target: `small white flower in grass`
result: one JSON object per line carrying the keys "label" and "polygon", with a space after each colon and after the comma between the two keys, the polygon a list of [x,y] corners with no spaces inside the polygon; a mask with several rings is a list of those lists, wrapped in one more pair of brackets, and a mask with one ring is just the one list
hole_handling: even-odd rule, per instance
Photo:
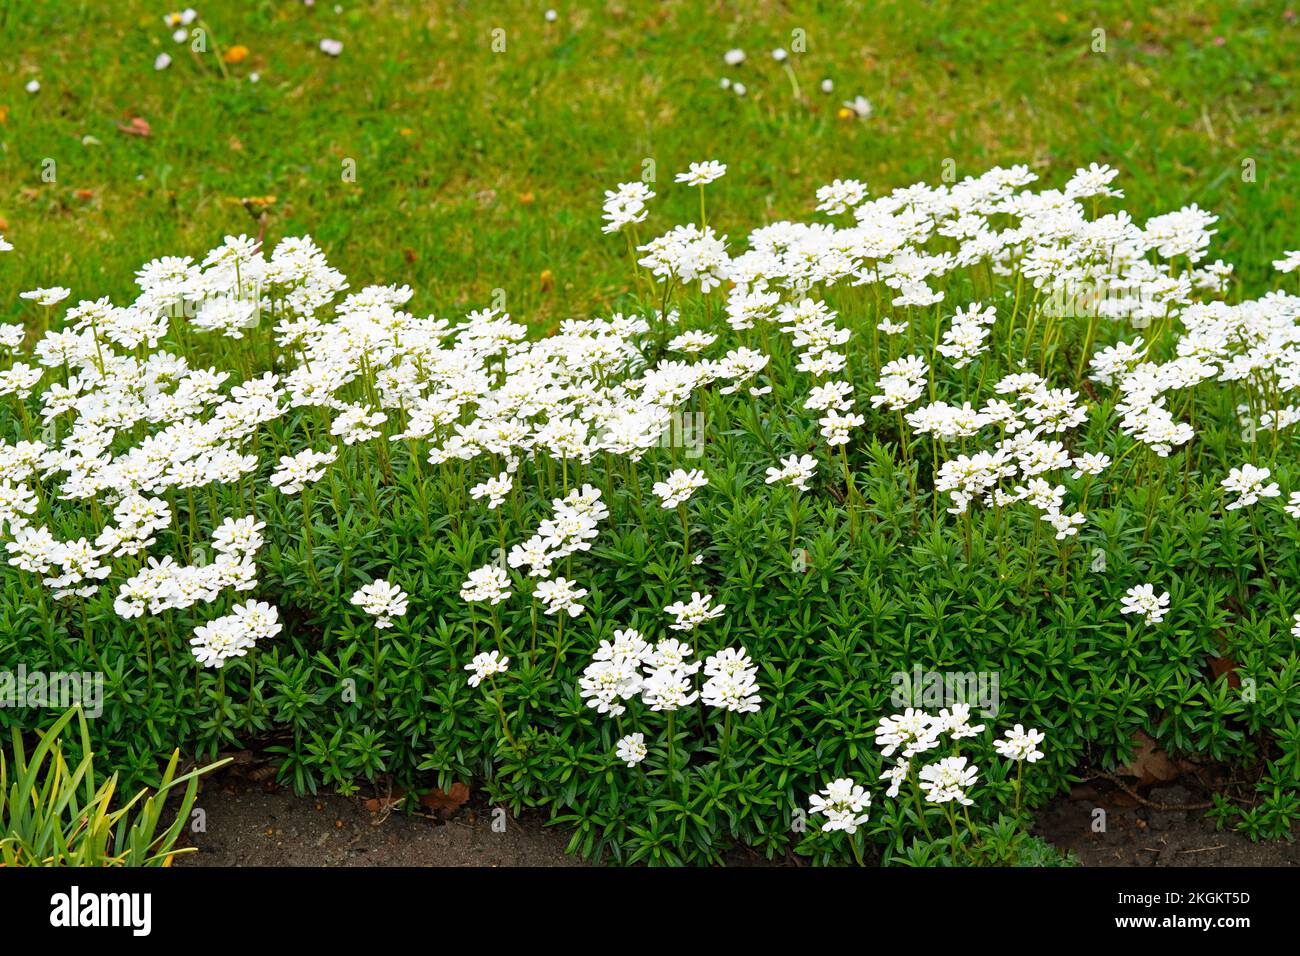
{"label": "small white flower in grass", "polygon": [[1056,540],[1062,540],[1068,537],[1077,535],[1078,528],[1085,523],[1085,517],[1083,513],[1066,514],[1058,510],[1052,510],[1041,516],[1041,520],[1050,523],[1056,532]]}
{"label": "small white flower in grass", "polygon": [[1272,262],[1273,267],[1278,271],[1285,274],[1297,271],[1300,267],[1300,250],[1285,251],[1283,258]]}
{"label": "small white flower in grass", "polygon": [[851,100],[843,102],[843,107],[851,111],[860,119],[864,120],[870,118],[873,113],[873,107],[870,101],[860,95]]}
{"label": "small white flower in grass", "polygon": [[890,784],[885,796],[892,799],[897,797],[903,784],[907,780],[910,770],[910,761],[905,758],[899,757],[893,766],[880,775],[879,780],[888,780]]}
{"label": "small white flower in grass", "polygon": [[824,815],[827,819],[821,828],[823,832],[843,831],[850,834],[856,833],[858,827],[869,821],[870,794],[850,777],[833,780],[824,790],[809,797],[811,813]]}
{"label": "small white flower in grass", "polygon": [[343,43],[337,39],[325,38],[320,41],[319,47],[321,51],[332,57],[336,57],[341,54],[343,47]]}
{"label": "small white flower in grass", "polygon": [[1143,584],[1129,588],[1122,601],[1121,614],[1142,614],[1147,624],[1159,623],[1167,612],[1170,601],[1169,591],[1156,596],[1152,584]]}
{"label": "small white flower in grass", "polygon": [[467,602],[486,603],[495,606],[511,596],[509,577],[505,570],[492,563],[471,571],[460,592],[461,598]]}
{"label": "small white flower in grass", "polygon": [[1072,479],[1079,479],[1084,475],[1098,475],[1112,463],[1110,457],[1104,453],[1100,454],[1085,453],[1074,459],[1073,463],[1076,469],[1072,475]]}
{"label": "small white flower in grass", "polygon": [[486,496],[489,500],[488,504],[489,510],[494,510],[502,504],[513,487],[513,478],[508,472],[501,472],[496,476],[472,487],[470,491],[471,496],[476,500]]}
{"label": "small white flower in grass", "polygon": [[623,737],[618,741],[615,755],[618,760],[624,762],[630,768],[635,766],[645,758],[647,754],[643,733],[632,733]]}
{"label": "small white flower in grass", "polygon": [[184,29],[178,29],[173,32],[172,37],[173,41],[178,44],[185,43],[189,38],[189,33]]}
{"label": "small white flower in grass", "polygon": [[665,481],[653,483],[653,493],[662,500],[662,508],[670,509],[689,500],[695,490],[708,484],[707,478],[701,470],[676,469],[668,475]]}
{"label": "small white flower in grass", "polygon": [[938,804],[954,801],[964,806],[970,806],[973,802],[966,793],[977,782],[978,770],[974,765],[969,765],[967,757],[961,756],[944,758],[936,763],[922,768],[918,774],[918,780],[928,802]]}
{"label": "small white flower in grass", "polygon": [[234,556],[252,556],[258,552],[265,540],[262,532],[266,526],[265,522],[258,521],[251,515],[236,519],[227,517],[213,532],[212,543],[215,550],[222,554]]}
{"label": "small white flower in grass", "polygon": [[672,711],[693,704],[698,698],[698,693],[693,690],[691,680],[692,670],[677,669],[671,666],[664,666],[651,670],[646,677],[642,686],[642,702],[655,711]]}
{"label": "small white flower in grass", "polygon": [[547,22],[555,22],[558,17],[557,11],[553,9],[549,9],[545,11],[544,18]]}
{"label": "small white flower in grass", "polygon": [[750,713],[759,711],[761,700],[756,679],[757,670],[744,647],[736,648],[727,648],[706,659],[703,672],[709,678],[701,689],[701,701],[707,705],[738,713]]}
{"label": "small white flower in grass", "polygon": [[464,669],[471,672],[468,681],[469,687],[477,687],[484,678],[508,671],[509,657],[502,657],[498,651],[483,652],[475,656],[470,664],[465,665]]}
{"label": "small white flower in grass", "polygon": [[746,58],[745,52],[741,49],[737,48],[727,50],[723,57],[725,63],[729,66],[737,66],[744,62]]}
{"label": "small white flower in grass", "polygon": [[1001,755],[1011,760],[1033,762],[1041,759],[1044,755],[1037,745],[1043,742],[1045,735],[1040,731],[1031,729],[1027,730],[1018,722],[1013,728],[1007,731],[1003,737],[994,742],[994,748]]}
{"label": "small white flower in grass", "polygon": [[155,71],[161,71],[166,69],[170,66],[172,59],[168,53],[162,52],[157,55],[154,62],[154,67]]}
{"label": "small white flower in grass", "polygon": [[668,669],[691,675],[698,673],[701,664],[687,660],[694,655],[694,650],[690,645],[672,638],[668,638],[655,645],[646,655],[645,662],[648,669]]}
{"label": "small white flower in grass", "polygon": [[746,85],[740,82],[735,82],[732,86],[732,91],[739,97],[743,97],[746,95],[747,91]]}
{"label": "small white flower in grass", "polygon": [[788,51],[783,48],[776,48],[771,53],[772,58],[778,62],[784,62],[788,57]]}
{"label": "small white flower in grass", "polygon": [[720,617],[726,609],[726,605],[711,606],[712,594],[702,595],[698,592],[693,592],[689,602],[675,602],[664,609],[666,613],[676,617],[676,622],[670,625],[671,630],[692,631],[705,621]]}
{"label": "small white flower in grass", "polygon": [[1292,492],[1289,497],[1289,502],[1284,508],[1287,514],[1294,518],[1300,519],[1300,492]]}
{"label": "small white flower in grass", "polygon": [[70,294],[70,290],[62,287],[52,287],[50,288],[40,288],[20,293],[20,298],[30,300],[41,306],[50,307],[67,298]]}
{"label": "small white flower in grass", "polygon": [[669,351],[689,353],[695,353],[703,350],[717,340],[717,335],[697,330],[691,330],[673,338],[666,346]]}
{"label": "small white flower in grass", "polygon": [[938,744],[938,736],[943,728],[936,726],[934,717],[919,709],[907,708],[904,713],[881,718],[876,728],[875,743],[881,747],[882,756],[889,757],[901,748],[903,757],[908,758],[932,749]]}
{"label": "small white flower in grass", "polygon": [[713,182],[722,177],[728,169],[726,165],[714,160],[700,162],[689,163],[688,171],[676,174],[675,182],[693,186],[703,186]]}
{"label": "small white flower in grass", "polygon": [[1281,491],[1276,483],[1265,484],[1271,473],[1270,469],[1257,467],[1248,463],[1238,468],[1232,468],[1228,476],[1220,484],[1226,491],[1237,494],[1237,499],[1227,504],[1226,510],[1237,510],[1256,503],[1260,498],[1280,497]]}
{"label": "small white flower in grass", "polygon": [[550,616],[565,612],[571,617],[578,617],[585,608],[579,601],[588,593],[587,589],[579,587],[563,577],[557,577],[553,580],[543,580],[538,582],[535,589],[535,596],[545,604],[544,612]]}
{"label": "small white flower in grass", "polygon": [[280,456],[279,464],[270,477],[270,484],[284,494],[289,495],[301,493],[307,485],[323,478],[326,473],[326,467],[337,459],[337,446],[332,446],[328,452],[318,452],[308,449],[291,456]]}
{"label": "small white flower in grass", "polygon": [[985,725],[981,724],[974,725],[970,724],[970,714],[971,708],[969,704],[954,704],[951,710],[943,708],[933,722],[933,727],[937,732],[946,733],[954,740],[973,737],[985,730]]}
{"label": "small white flower in grass", "polygon": [[822,92],[828,94],[833,92],[834,86],[833,80],[829,78],[821,80],[820,88]]}
{"label": "small white flower in grass", "polygon": [[377,618],[376,627],[387,628],[392,626],[392,617],[405,615],[407,608],[407,596],[401,588],[390,583],[385,579],[378,579],[356,591],[351,598],[351,603],[362,608],[367,613]]}
{"label": "small white flower in grass", "polygon": [[622,702],[638,695],[643,685],[643,679],[639,669],[640,661],[638,657],[621,655],[593,661],[586,667],[579,681],[580,696],[599,713],[617,717],[627,710]]}
{"label": "small white flower in grass", "polygon": [[819,421],[820,430],[828,445],[832,446],[843,445],[849,443],[849,431],[854,428],[860,427],[865,423],[865,419],[862,415],[855,413],[849,413],[844,415],[832,408]]}
{"label": "small white flower in grass", "polygon": [[13,247],[5,238],[3,234],[0,234],[0,252],[12,251]]}
{"label": "small white flower in grass", "polygon": [[[1294,617],[1294,623],[1291,632],[1294,637],[1300,638],[1300,613],[1297,613]],[[10,563],[13,563],[12,559]]]}
{"label": "small white flower in grass", "polygon": [[193,655],[202,666],[220,669],[230,658],[245,656],[258,640],[274,637],[282,631],[277,608],[266,603],[250,600],[232,609],[232,613],[196,627],[190,642]]}
{"label": "small white flower in grass", "polygon": [[865,199],[867,192],[867,186],[859,180],[844,180],[836,179],[830,184],[817,188],[816,195],[818,202],[817,209],[832,215],[841,214],[851,207],[855,207]]}
{"label": "small white flower in grass", "polygon": [[38,80],[33,79],[25,85],[25,90],[30,94],[35,94],[40,90],[41,86]]}
{"label": "small white flower in grass", "polygon": [[788,485],[792,488],[796,488],[804,492],[809,488],[809,484],[816,472],[816,459],[811,455],[790,455],[790,457],[781,459],[781,468],[768,468],[766,483],[771,485],[778,484]]}

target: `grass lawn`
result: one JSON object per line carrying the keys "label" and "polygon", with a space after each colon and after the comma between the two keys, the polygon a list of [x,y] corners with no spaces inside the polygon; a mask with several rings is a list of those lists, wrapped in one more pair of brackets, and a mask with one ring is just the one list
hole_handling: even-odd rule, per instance
{"label": "grass lawn", "polygon": [[[194,56],[163,21],[167,7],[129,0],[109,4],[54,0],[4,7],[0,77],[0,229],[18,248],[0,270],[0,309],[8,319],[21,313],[18,291],[65,284],[77,298],[129,297],[132,269],[159,254],[201,254],[228,233],[258,232],[240,198],[273,196],[266,236],[309,233],[354,281],[409,283],[417,291],[411,310],[446,315],[488,303],[499,288],[512,315],[546,329],[565,317],[613,307],[630,286],[625,244],[599,233],[601,190],[639,176],[650,159],[662,185],[691,160],[718,158],[733,170],[712,195],[714,225],[733,236],[764,222],[810,214],[814,188],[837,177],[858,177],[883,190],[918,180],[940,182],[947,159],[959,179],[995,164],[1028,163],[1052,186],[1092,160],[1117,166],[1134,218],[1195,202],[1222,215],[1216,254],[1235,262],[1247,283],[1265,276],[1270,256],[1300,242],[1295,189],[1300,131],[1287,120],[1297,96],[1297,20],[1281,3],[1089,4],[931,3],[832,4],[622,3],[564,6],[550,23],[541,4],[211,2],[198,9],[209,53]],[[689,220],[692,191],[663,189],[651,224]],[[868,120],[839,118],[842,102],[862,95],[875,107]],[[786,70],[768,51],[798,47],[796,29],[805,42]],[[749,55],[740,67],[725,66],[722,54],[737,46]],[[318,49],[322,37],[343,41],[337,59]],[[148,137],[122,132],[138,116],[148,124]],[[746,84],[744,98],[720,86],[723,76]],[[248,49],[242,62],[219,64],[237,45]],[[167,70],[153,69],[161,51],[174,58]],[[1242,181],[1246,160],[1254,162],[1254,181]]]}

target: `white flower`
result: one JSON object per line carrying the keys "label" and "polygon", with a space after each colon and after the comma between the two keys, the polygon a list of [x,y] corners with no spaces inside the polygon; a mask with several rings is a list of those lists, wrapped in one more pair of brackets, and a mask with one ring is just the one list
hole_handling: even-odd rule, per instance
{"label": "white flower", "polygon": [[696,489],[706,486],[708,482],[703,472],[699,470],[676,469],[668,475],[665,481],[653,483],[653,493],[660,498],[664,509],[670,509],[690,499]]}
{"label": "white flower", "polygon": [[844,108],[851,110],[860,119],[867,119],[873,114],[873,107],[869,100],[864,97],[859,95],[852,100],[843,102]]}
{"label": "white flower", "polygon": [[70,290],[60,287],[52,287],[50,288],[41,288],[20,293],[20,298],[34,301],[41,306],[50,307],[67,298],[70,294]]}
{"label": "white flower", "polygon": [[942,759],[936,763],[923,767],[918,774],[918,781],[927,801],[938,804],[954,801],[964,806],[970,806],[973,802],[966,793],[977,781],[978,771],[974,765],[968,765],[967,757],[957,756]]}
{"label": "white flower", "polygon": [[508,671],[509,658],[501,656],[498,651],[483,652],[475,656],[470,664],[465,665],[464,669],[472,672],[468,679],[469,687],[477,687],[484,678]]}
{"label": "white flower", "polygon": [[1300,268],[1300,250],[1285,251],[1283,258],[1272,262],[1273,267],[1278,271],[1284,274],[1294,272]]}
{"label": "white flower", "polygon": [[401,588],[390,583],[385,579],[377,579],[356,591],[351,598],[351,603],[362,608],[364,612],[377,618],[376,627],[387,628],[392,626],[392,617],[405,615],[407,608],[407,596]]}
{"label": "white flower", "polygon": [[161,71],[166,69],[170,66],[172,59],[168,53],[162,52],[157,55],[154,62],[154,67],[155,71]]}
{"label": "white flower", "polygon": [[616,759],[625,762],[627,767],[634,767],[646,757],[647,753],[643,733],[631,733],[619,739],[616,749]]}
{"label": "white flower", "polygon": [[324,38],[320,40],[319,46],[320,50],[330,56],[336,57],[341,54],[343,47],[343,43],[336,39]]}
{"label": "white flower", "polygon": [[767,476],[765,480],[767,484],[779,483],[786,484],[801,491],[808,491],[807,483],[815,473],[817,464],[816,459],[809,455],[798,456],[793,455],[786,458],[781,459],[781,468],[769,467],[766,471]]}
{"label": "white flower", "polygon": [[689,602],[675,602],[664,609],[666,613],[674,616],[677,620],[669,627],[674,630],[685,631],[693,630],[705,621],[720,617],[725,610],[726,605],[711,606],[712,594],[702,595],[698,592],[693,592]]}
{"label": "white flower", "polygon": [[1040,731],[1031,729],[1027,730],[1018,722],[1013,728],[1005,733],[1004,737],[994,742],[994,748],[1001,755],[1015,761],[1023,760],[1032,763],[1045,756],[1037,745],[1043,742],[1045,735]]}
{"label": "white flower", "polygon": [[827,820],[821,827],[823,832],[843,831],[850,834],[856,833],[858,827],[869,821],[870,794],[851,778],[841,778],[833,781],[823,790],[809,798],[811,813],[827,816]]}
{"label": "white flower", "polygon": [[571,617],[578,617],[585,608],[579,601],[588,593],[587,589],[578,587],[563,577],[558,577],[553,580],[539,581],[535,588],[535,597],[545,603],[544,612],[550,616],[566,611]]}
{"label": "white flower", "polygon": [[509,589],[509,577],[506,571],[494,564],[488,564],[471,571],[467,579],[462,585],[460,597],[467,602],[486,603],[495,606],[510,597],[512,593]]}
{"label": "white flower", "polygon": [[1142,614],[1147,624],[1159,623],[1167,612],[1170,600],[1169,591],[1156,596],[1151,583],[1129,587],[1122,601],[1121,614]]}
{"label": "white flower", "polygon": [[1271,475],[1270,469],[1257,467],[1248,463],[1236,468],[1232,468],[1228,476],[1220,484],[1228,492],[1235,493],[1238,497],[1226,506],[1226,510],[1237,510],[1256,503],[1260,498],[1280,497],[1281,492],[1277,483],[1264,484]]}
{"label": "white flower", "polygon": [[687,171],[677,174],[675,178],[676,182],[693,186],[703,186],[715,181],[724,175],[727,169],[726,165],[714,160],[690,163]]}
{"label": "white flower", "polygon": [[746,55],[742,49],[734,48],[725,52],[723,58],[727,66],[737,66],[745,61]]}
{"label": "white flower", "polygon": [[908,758],[932,749],[938,744],[938,736],[943,730],[931,715],[918,709],[908,708],[901,714],[880,718],[875,735],[875,743],[881,747],[882,755],[888,758],[901,748],[903,757]]}
{"label": "white flower", "polygon": [[489,500],[488,504],[489,510],[493,510],[500,506],[505,500],[505,496],[510,492],[513,486],[513,480],[509,472],[501,472],[495,478],[491,478],[471,488],[470,495],[476,500],[486,496]]}
{"label": "white flower", "polygon": [[707,658],[704,665],[704,673],[709,678],[701,689],[700,696],[703,704],[739,713],[758,712],[761,701],[756,680],[757,671],[743,646],[737,649],[727,648]]}
{"label": "white flower", "polygon": [[282,630],[277,609],[267,603],[250,600],[232,609],[232,613],[196,627],[190,642],[192,652],[199,663],[206,667],[221,668],[228,659],[247,655],[257,640],[274,637]]}

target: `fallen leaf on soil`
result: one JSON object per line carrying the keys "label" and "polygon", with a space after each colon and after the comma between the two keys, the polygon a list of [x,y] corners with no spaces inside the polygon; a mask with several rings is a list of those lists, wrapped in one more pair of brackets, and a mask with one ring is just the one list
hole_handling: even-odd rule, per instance
{"label": "fallen leaf on soil", "polygon": [[1171,781],[1179,777],[1179,770],[1175,764],[1151,737],[1144,732],[1139,731],[1135,736],[1136,747],[1132,758],[1127,765],[1117,770],[1118,775],[1137,778],[1139,787],[1154,783]]}
{"label": "fallen leaf on soil", "polygon": [[366,809],[372,813],[378,813],[387,811],[392,809],[399,805],[404,797],[400,794],[383,797],[368,798],[365,802]]}
{"label": "fallen leaf on soil", "polygon": [[456,782],[446,792],[436,788],[423,795],[419,800],[423,805],[442,815],[447,816],[454,812],[467,802],[470,792],[467,784]]}

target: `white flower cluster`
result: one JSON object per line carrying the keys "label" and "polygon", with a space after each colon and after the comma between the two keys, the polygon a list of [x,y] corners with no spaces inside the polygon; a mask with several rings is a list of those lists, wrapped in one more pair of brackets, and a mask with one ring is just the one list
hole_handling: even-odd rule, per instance
{"label": "white flower cluster", "polygon": [[612,641],[603,640],[579,681],[579,695],[598,713],[618,717],[626,713],[626,702],[638,697],[653,711],[673,711],[700,701],[707,706],[738,713],[755,713],[761,705],[760,691],[756,681],[757,669],[744,648],[726,648],[706,658],[702,668],[707,679],[699,692],[695,690],[692,679],[700,671],[701,663],[691,660],[695,651],[687,644],[670,638],[655,644],[646,641],[637,629],[616,630]]}
{"label": "white flower cluster", "polygon": [[404,616],[407,610],[408,599],[406,593],[399,587],[382,578],[377,579],[357,590],[351,597],[351,603],[362,608],[364,612],[376,618],[375,627],[382,629],[392,627],[392,617]]}
{"label": "white flower cluster", "polygon": [[255,644],[257,640],[275,637],[282,629],[277,609],[267,603],[250,600],[233,608],[232,613],[196,627],[191,642],[191,651],[200,665],[220,669],[229,658],[244,656]]}
{"label": "white flower cluster", "polygon": [[[879,778],[888,782],[887,798],[896,798],[907,781],[913,777],[913,759],[938,748],[945,735],[954,741],[976,737],[985,731],[985,725],[971,723],[969,705],[955,704],[935,715],[910,707],[902,713],[881,718],[877,725],[876,742],[885,758],[900,754]],[[953,754],[915,768],[915,780],[927,803],[939,805],[951,803],[967,807],[973,803],[970,793],[980,779],[978,769],[965,755]],[[869,819],[866,812],[870,805],[870,795],[851,778],[840,778],[810,800],[811,811],[828,817],[821,830],[828,832],[841,830],[851,834]],[[1017,724],[992,745],[997,753],[1012,761],[1033,763],[1044,756],[1038,748],[1045,735]]]}

